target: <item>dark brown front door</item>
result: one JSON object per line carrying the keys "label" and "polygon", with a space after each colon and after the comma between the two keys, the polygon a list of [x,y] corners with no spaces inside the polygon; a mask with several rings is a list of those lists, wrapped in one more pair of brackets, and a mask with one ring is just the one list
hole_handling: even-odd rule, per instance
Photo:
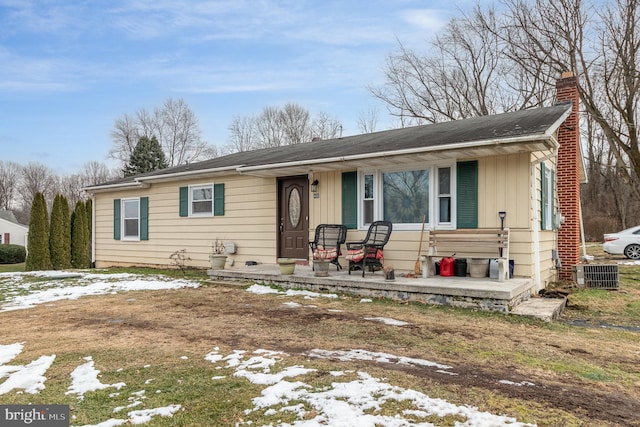
{"label": "dark brown front door", "polygon": [[278,257],[294,258],[299,259],[308,259],[308,239],[309,217],[308,206],[309,202],[308,193],[308,180],[307,176],[297,176],[297,177],[278,178],[278,218],[279,224]]}

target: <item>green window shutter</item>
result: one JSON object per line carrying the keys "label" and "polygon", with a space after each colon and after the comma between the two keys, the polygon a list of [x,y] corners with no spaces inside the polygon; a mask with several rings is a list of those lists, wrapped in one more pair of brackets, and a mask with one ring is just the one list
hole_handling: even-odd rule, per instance
{"label": "green window shutter", "polygon": [[141,197],[140,200],[140,240],[148,240],[148,197]]}
{"label": "green window shutter", "polygon": [[[551,172],[551,189],[550,193],[551,197],[550,203],[551,207],[550,212],[551,212],[553,216],[555,211],[554,212],[555,188],[555,172],[553,169]],[[555,219],[551,218],[552,225],[552,229],[556,230],[556,224]]]}
{"label": "green window shutter", "polygon": [[214,202],[213,212],[214,216],[221,216],[225,214],[225,190],[224,183],[219,184],[214,184],[214,198],[213,202]]}
{"label": "green window shutter", "polygon": [[342,223],[349,229],[357,229],[357,208],[358,204],[357,195],[357,172],[351,170],[351,172],[342,172]]}
{"label": "green window shutter", "polygon": [[179,190],[179,216],[182,217],[187,217],[189,211],[188,207],[189,199],[189,188],[185,186],[186,187],[180,187]]}
{"label": "green window shutter", "polygon": [[541,190],[540,199],[540,209],[541,213],[540,218],[540,230],[546,230],[548,218],[546,216],[547,194],[546,166],[545,163],[541,163],[540,168],[540,174]]}
{"label": "green window shutter", "polygon": [[457,162],[456,198],[457,220],[457,228],[478,228],[478,161]]}
{"label": "green window shutter", "polygon": [[121,199],[114,199],[114,212],[113,210],[114,216],[113,228],[114,234],[114,240],[120,240],[121,236]]}

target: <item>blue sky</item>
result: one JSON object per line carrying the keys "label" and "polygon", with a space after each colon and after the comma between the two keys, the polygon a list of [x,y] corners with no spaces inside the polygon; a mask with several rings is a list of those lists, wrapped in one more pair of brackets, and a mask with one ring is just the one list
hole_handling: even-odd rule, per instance
{"label": "blue sky", "polygon": [[234,116],[251,116],[259,114],[265,106],[281,106],[288,102],[298,103],[314,114],[324,111],[344,124],[344,135],[358,134],[357,118],[374,107],[380,111],[379,130],[393,126],[384,109],[367,91],[367,85],[381,84],[386,55],[396,49],[398,39],[408,47],[423,49],[428,39],[462,9],[472,6],[471,2],[393,0],[343,1],[282,1],[108,0],[104,1],[50,0],[0,0],[0,159],[26,164],[31,161],[43,162],[60,174],[74,173],[86,162],[95,160],[106,162],[111,143],[110,135],[115,119],[143,108],[153,110],[169,98],[183,98],[198,117],[203,136],[208,143],[221,146],[227,143],[229,123]]}

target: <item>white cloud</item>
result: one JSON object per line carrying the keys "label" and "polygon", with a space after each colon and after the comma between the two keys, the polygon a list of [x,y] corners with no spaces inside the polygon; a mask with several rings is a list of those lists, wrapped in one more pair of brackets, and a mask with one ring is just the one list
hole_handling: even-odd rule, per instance
{"label": "white cloud", "polygon": [[405,22],[411,25],[430,32],[435,32],[445,26],[450,18],[440,10],[436,9],[407,9],[402,11],[398,14]]}

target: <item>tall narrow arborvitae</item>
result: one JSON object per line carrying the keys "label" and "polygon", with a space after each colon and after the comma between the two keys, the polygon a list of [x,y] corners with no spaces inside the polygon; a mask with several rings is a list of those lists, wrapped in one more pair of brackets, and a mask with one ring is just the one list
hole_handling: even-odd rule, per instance
{"label": "tall narrow arborvitae", "polygon": [[49,245],[52,268],[56,270],[66,269],[71,267],[71,232],[69,214],[69,208],[67,200],[61,194],[55,196],[52,208],[49,235]]}
{"label": "tall narrow arborvitae", "polygon": [[78,268],[90,268],[90,258],[88,252],[88,242],[87,238],[88,232],[86,221],[86,210],[83,202],[78,200],[71,218],[71,262],[73,267]]}
{"label": "tall narrow arborvitae", "polygon": [[85,203],[86,216],[88,232],[88,237],[87,235],[88,243],[88,248],[89,260],[92,261],[92,246],[93,242],[92,235],[93,230],[92,229],[92,200],[88,198]]}
{"label": "tall narrow arborvitae", "polygon": [[42,193],[38,192],[34,197],[32,205],[29,227],[27,254],[25,269],[26,271],[41,270],[47,270],[51,268],[51,263],[49,247],[49,221],[46,203]]}

